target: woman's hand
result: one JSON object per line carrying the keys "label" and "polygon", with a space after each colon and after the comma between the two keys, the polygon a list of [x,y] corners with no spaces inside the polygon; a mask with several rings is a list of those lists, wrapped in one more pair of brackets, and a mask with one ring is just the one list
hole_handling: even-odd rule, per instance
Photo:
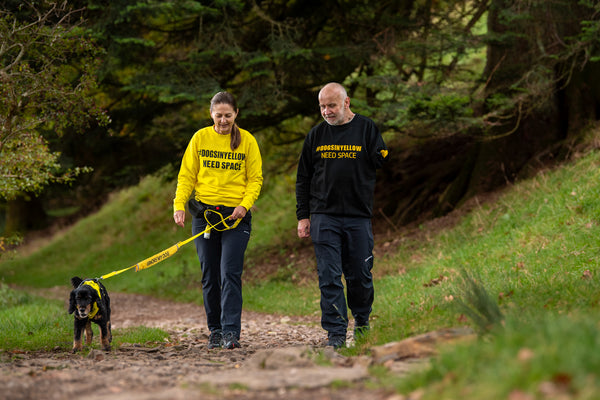
{"label": "woman's hand", "polygon": [[185,215],[185,211],[179,210],[174,212],[174,220],[176,224],[182,227],[184,227]]}
{"label": "woman's hand", "polygon": [[244,218],[247,212],[246,208],[242,206],[237,206],[229,217],[228,219],[231,220],[235,220],[239,219]]}

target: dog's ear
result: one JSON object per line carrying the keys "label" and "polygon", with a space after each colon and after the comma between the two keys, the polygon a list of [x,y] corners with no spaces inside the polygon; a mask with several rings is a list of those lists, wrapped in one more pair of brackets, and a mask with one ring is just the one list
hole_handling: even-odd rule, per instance
{"label": "dog's ear", "polygon": [[75,293],[74,289],[70,294],[69,306],[68,313],[71,314],[76,310]]}
{"label": "dog's ear", "polygon": [[80,287],[79,286],[83,280],[80,277],[76,276],[71,278],[71,283],[73,287],[74,288]]}

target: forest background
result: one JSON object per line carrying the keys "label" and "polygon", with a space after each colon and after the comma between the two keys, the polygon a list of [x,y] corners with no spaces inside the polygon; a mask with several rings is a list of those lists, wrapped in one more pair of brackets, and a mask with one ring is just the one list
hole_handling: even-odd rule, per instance
{"label": "forest background", "polygon": [[215,91],[228,90],[237,96],[241,112],[237,123],[257,136],[264,159],[265,191],[281,182],[293,182],[300,143],[310,128],[320,121],[316,92],[325,82],[338,81],[347,87],[354,111],[374,118],[390,148],[391,160],[377,179],[375,229],[389,229],[447,214],[475,194],[494,190],[550,164],[566,160],[582,146],[590,146],[583,133],[600,118],[599,4],[591,0],[518,0],[276,1],[239,1],[145,0],[41,2],[6,0],[0,14],[0,216],[4,247],[13,244],[32,231],[70,223],[99,209],[113,191],[138,183],[142,177],[168,166],[177,167],[189,138],[197,129],[210,124],[208,103]]}

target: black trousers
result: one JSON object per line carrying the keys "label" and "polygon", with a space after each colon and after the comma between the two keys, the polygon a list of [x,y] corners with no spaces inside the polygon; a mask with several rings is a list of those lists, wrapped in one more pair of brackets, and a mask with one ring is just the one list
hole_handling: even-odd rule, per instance
{"label": "black trousers", "polygon": [[[202,289],[208,327],[211,332],[221,330],[225,332],[234,332],[239,341],[241,326],[242,302],[242,276],[245,251],[250,237],[251,227],[251,215],[249,211],[236,228],[223,231],[212,230],[208,239],[202,235],[194,240],[202,272]],[[193,235],[204,231],[207,224],[205,219],[193,217],[192,230]],[[231,213],[224,213],[225,218]]]}
{"label": "black trousers", "polygon": [[[316,256],[321,299],[320,303],[322,315],[321,324],[330,337],[336,335],[345,335],[348,327],[348,315],[347,308],[349,308],[355,320],[355,326],[364,326],[368,324],[374,298],[374,290],[371,270],[373,266],[373,238],[371,220],[367,218],[340,217],[314,213],[311,217],[311,236]],[[344,293],[344,286],[342,282],[342,274],[346,280],[347,302]]]}

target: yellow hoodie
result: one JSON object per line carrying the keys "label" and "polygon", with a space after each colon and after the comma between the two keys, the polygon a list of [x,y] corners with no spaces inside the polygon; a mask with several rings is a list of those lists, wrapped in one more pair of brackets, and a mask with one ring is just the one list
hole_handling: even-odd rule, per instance
{"label": "yellow hoodie", "polygon": [[185,210],[185,204],[194,190],[196,200],[211,205],[222,205],[230,207],[242,206],[249,210],[258,197],[263,182],[262,171],[262,161],[259,148],[255,138],[247,131],[240,128],[241,142],[235,152],[230,149],[230,135],[221,135],[211,126],[198,130],[190,141],[183,157],[178,177],[176,193],[174,200],[174,211]]}

